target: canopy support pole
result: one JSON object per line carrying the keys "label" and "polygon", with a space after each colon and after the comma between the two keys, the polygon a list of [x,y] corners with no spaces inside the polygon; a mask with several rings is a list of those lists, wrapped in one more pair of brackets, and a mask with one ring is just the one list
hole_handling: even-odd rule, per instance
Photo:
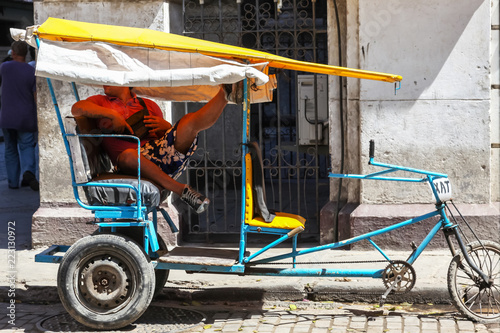
{"label": "canopy support pole", "polygon": [[[246,191],[246,174],[245,157],[248,151],[247,144],[249,140],[250,130],[250,104],[249,83],[247,78],[243,82],[243,114],[242,139],[241,150],[242,156],[241,160],[242,166],[242,183],[241,218],[240,244],[239,249],[239,263],[243,263],[244,256],[246,247],[246,236],[245,213]],[[237,88],[237,85],[232,86]]]}

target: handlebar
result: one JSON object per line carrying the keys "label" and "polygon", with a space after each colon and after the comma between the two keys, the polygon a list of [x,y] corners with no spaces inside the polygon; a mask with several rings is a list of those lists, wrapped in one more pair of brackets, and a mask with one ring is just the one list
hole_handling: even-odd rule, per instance
{"label": "handlebar", "polygon": [[375,144],[374,140],[370,140],[369,155],[370,160],[374,158],[375,148]]}
{"label": "handlebar", "polygon": [[[424,182],[429,181],[429,177],[434,178],[436,177],[441,178],[445,178],[449,177],[445,174],[439,173],[396,165],[387,164],[374,161],[375,148],[375,144],[374,140],[370,140],[370,149],[369,153],[370,157],[369,164],[377,167],[381,167],[387,169],[384,170],[363,175],[364,174],[340,174],[330,173],[328,177],[339,178],[362,179],[380,180],[393,181],[416,182]],[[387,177],[381,176],[390,173],[397,171],[403,171],[418,174],[422,174],[427,176],[423,178],[393,177]]]}

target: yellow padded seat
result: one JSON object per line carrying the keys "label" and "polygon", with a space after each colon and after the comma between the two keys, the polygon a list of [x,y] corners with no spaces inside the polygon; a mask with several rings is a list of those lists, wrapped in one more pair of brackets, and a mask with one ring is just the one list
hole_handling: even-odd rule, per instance
{"label": "yellow padded seat", "polygon": [[251,154],[247,153],[245,156],[246,168],[246,187],[245,210],[245,224],[252,226],[265,228],[288,229],[294,229],[298,227],[305,227],[305,218],[298,215],[280,212],[275,212],[276,216],[270,223],[265,222],[261,217],[253,217],[254,208],[253,192],[252,190],[253,180],[252,167]]}
{"label": "yellow padded seat", "polygon": [[276,216],[272,222],[268,223],[264,221],[261,217],[257,217],[249,221],[247,224],[252,226],[259,227],[271,228],[288,229],[294,229],[300,226],[304,227],[306,219],[298,215],[291,214],[280,212],[275,212]]}

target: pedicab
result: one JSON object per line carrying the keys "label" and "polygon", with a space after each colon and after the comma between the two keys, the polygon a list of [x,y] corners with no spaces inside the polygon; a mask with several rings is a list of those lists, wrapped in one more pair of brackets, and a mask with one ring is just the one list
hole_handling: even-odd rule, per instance
{"label": "pedicab", "polygon": [[[331,177],[370,180],[428,183],[436,207],[428,213],[372,232],[330,244],[304,248],[298,248],[298,235],[305,229],[304,217],[283,212],[270,212],[265,203],[263,192],[262,161],[257,144],[249,142],[250,104],[269,101],[276,82],[268,73],[269,67],[398,83],[402,76],[299,61],[253,50],[144,29],[95,24],[50,18],[44,24],[14,33],[38,47],[36,76],[47,78],[61,132],[69,159],[75,199],[80,206],[93,212],[99,232],[81,239],[70,246],[54,245],[35,257],[35,262],[60,263],[57,279],[59,297],[64,307],[75,320],[93,329],[115,329],[124,327],[138,319],[146,310],[155,295],[165,285],[169,270],[182,270],[192,273],[207,273],[267,276],[361,277],[381,279],[386,287],[382,302],[389,293],[410,291],[415,283],[415,271],[412,265],[437,233],[443,231],[453,256],[448,273],[448,286],[452,302],[467,318],[487,323],[500,321],[500,244],[478,239],[466,245],[458,227],[458,221],[447,205],[451,200],[451,182],[445,174],[381,163],[374,160],[375,145],[371,142],[369,163],[384,170],[366,175],[330,174]],[[112,134],[95,134],[87,119],[63,118],[58,106],[52,80],[71,81],[76,99],[79,100],[77,85],[112,85],[133,87],[138,95],[175,101],[208,101],[219,89],[219,85],[242,82],[243,112],[241,156],[242,160],[241,221],[239,248],[235,250],[178,246],[168,251],[157,234],[158,212],[165,218],[173,233],[178,231],[170,216],[159,204],[165,199],[165,190],[141,176],[139,155],[137,177],[109,173],[111,166],[94,139]],[[374,261],[370,269],[330,269],[317,262],[313,268],[299,268],[296,259],[303,255],[343,247],[362,240],[370,241],[376,251],[367,251],[368,260],[379,252],[384,258],[383,263]],[[407,260],[392,260],[371,238],[433,217],[439,220],[421,243],[415,247]],[[273,235],[276,239],[251,254],[247,248],[247,237],[251,234]],[[266,252],[286,241],[291,245],[278,248],[283,254],[266,256]],[[386,175],[398,171],[415,174],[420,177],[391,177]],[[139,140],[134,136],[113,134],[123,137]],[[85,198],[81,198],[79,189],[83,189]]]}

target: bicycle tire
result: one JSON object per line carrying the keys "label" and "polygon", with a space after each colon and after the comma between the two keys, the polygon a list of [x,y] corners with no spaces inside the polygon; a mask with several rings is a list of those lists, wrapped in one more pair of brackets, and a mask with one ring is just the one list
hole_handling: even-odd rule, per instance
{"label": "bicycle tire", "polygon": [[467,251],[473,263],[494,281],[491,286],[480,286],[481,279],[476,272],[472,270],[464,258],[462,253],[456,255],[452,260],[449,267],[447,279],[448,281],[448,289],[453,303],[464,316],[474,321],[486,324],[500,322],[500,244],[490,241],[477,241],[466,245]]}
{"label": "bicycle tire", "polygon": [[135,321],[144,313],[151,302],[155,285],[155,275],[153,266],[143,250],[130,238],[112,234],[101,234],[82,238],[70,247],[63,258],[58,271],[58,292],[62,303],[67,312],[76,320],[82,324],[93,329],[105,330],[118,329],[124,327]]}

